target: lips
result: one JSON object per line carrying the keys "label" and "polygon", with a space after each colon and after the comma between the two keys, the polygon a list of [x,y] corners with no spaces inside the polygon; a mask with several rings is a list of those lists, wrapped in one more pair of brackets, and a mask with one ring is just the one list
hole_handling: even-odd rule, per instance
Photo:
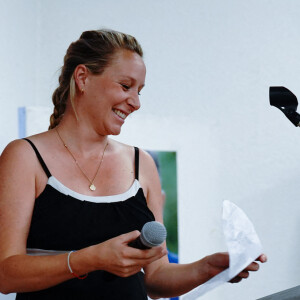
{"label": "lips", "polygon": [[123,112],[117,109],[113,109],[113,112],[117,115],[124,120],[125,120],[125,119],[127,116],[128,115]]}

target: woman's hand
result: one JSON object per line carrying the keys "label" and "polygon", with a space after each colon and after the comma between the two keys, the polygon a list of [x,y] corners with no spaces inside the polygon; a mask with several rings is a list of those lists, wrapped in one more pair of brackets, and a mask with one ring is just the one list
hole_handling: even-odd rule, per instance
{"label": "woman's hand", "polygon": [[[252,262],[251,264],[247,266],[244,270],[235,277],[229,281],[232,283],[237,283],[241,281],[243,279],[248,278],[249,274],[249,271],[258,271],[259,269],[259,264],[255,262]],[[267,257],[265,254],[261,254],[256,260],[257,261],[261,261],[259,262],[263,263],[267,261]]]}
{"label": "woman's hand", "polygon": [[150,249],[144,250],[136,249],[129,246],[128,247],[128,243],[136,239],[140,235],[140,231],[134,231],[119,236],[106,241],[100,244],[93,246],[89,247],[91,252],[92,257],[92,261],[96,270],[104,270],[108,272],[112,273],[121,277],[127,277],[132,275],[138,272],[145,266],[162,257],[168,253],[163,246],[154,247]]}
{"label": "woman's hand", "polygon": [[[229,254],[227,253],[218,253],[211,255],[204,258],[205,262],[206,270],[207,273],[209,278],[211,278],[223,271],[229,267]],[[247,266],[244,270],[237,275],[237,276],[230,280],[231,283],[237,283],[241,281],[241,280],[249,277],[249,272],[252,271],[257,271],[259,268],[259,264],[255,262],[253,262]],[[267,261],[267,256],[263,254],[258,257],[256,261],[259,261],[263,263]]]}

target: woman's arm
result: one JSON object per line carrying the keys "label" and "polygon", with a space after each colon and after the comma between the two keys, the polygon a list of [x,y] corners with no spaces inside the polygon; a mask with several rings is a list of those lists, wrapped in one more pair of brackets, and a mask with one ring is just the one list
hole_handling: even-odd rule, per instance
{"label": "woman's arm", "polygon": [[[228,253],[216,253],[189,264],[172,264],[168,262],[168,258],[164,257],[148,265],[144,268],[145,272],[145,280],[149,296],[154,298],[179,296],[202,284],[229,267],[229,258]],[[157,221],[163,222],[163,194],[162,196],[160,181],[155,164],[149,154],[141,151],[141,183],[146,192],[148,205],[154,214]],[[254,271],[258,270],[259,266],[255,261],[230,282],[237,282],[249,276],[249,271]],[[258,258],[262,262],[266,261],[265,255]]]}
{"label": "woman's arm", "polygon": [[26,255],[26,244],[33,210],[35,195],[35,177],[37,165],[34,153],[27,142],[18,140],[11,143],[5,149],[0,158],[0,254],[0,291],[4,293],[19,291],[27,291],[33,288],[43,288],[48,280],[48,287],[71,277],[66,271],[66,255],[61,255],[54,257],[32,257]]}
{"label": "woman's arm", "polygon": [[[178,296],[186,293],[198,286],[204,283],[219,273],[228,268],[229,264],[229,257],[228,253],[215,253],[195,262],[188,264],[172,264],[160,261],[154,262],[150,265],[146,266],[146,274],[145,278],[147,285],[149,296],[153,298],[170,297]],[[243,271],[229,282],[236,283],[249,276],[249,271],[257,271],[259,267],[258,263],[253,262]],[[258,260],[262,262],[266,261],[265,257],[261,256]]]}
{"label": "woman's arm", "polygon": [[[64,281],[74,278],[67,267],[67,254],[48,256],[32,256],[26,255],[26,246],[36,194],[36,178],[37,170],[41,168],[32,149],[27,142],[18,140],[8,145],[0,157],[0,276],[0,292],[4,293],[36,291],[56,285]],[[162,247],[145,251],[132,248],[127,245],[131,240],[137,239],[139,231],[133,231],[100,244],[88,247],[75,252],[70,257],[70,263],[73,270],[76,274],[81,275],[97,270],[105,270],[124,277],[129,276],[137,272],[144,266],[166,254]]]}

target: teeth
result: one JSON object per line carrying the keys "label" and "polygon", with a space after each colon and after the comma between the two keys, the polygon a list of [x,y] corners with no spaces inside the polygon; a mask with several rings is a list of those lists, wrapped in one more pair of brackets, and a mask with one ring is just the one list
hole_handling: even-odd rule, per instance
{"label": "teeth", "polygon": [[127,118],[126,117],[126,114],[125,114],[118,110],[114,109],[113,111],[120,117],[123,119]]}

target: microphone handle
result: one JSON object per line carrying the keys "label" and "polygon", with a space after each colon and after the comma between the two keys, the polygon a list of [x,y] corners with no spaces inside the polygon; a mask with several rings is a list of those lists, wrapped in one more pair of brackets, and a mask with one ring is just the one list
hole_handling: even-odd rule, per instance
{"label": "microphone handle", "polygon": [[127,244],[129,245],[129,246],[134,248],[143,250],[145,249],[149,249],[152,247],[149,247],[143,244],[141,240],[141,235],[136,239]]}

